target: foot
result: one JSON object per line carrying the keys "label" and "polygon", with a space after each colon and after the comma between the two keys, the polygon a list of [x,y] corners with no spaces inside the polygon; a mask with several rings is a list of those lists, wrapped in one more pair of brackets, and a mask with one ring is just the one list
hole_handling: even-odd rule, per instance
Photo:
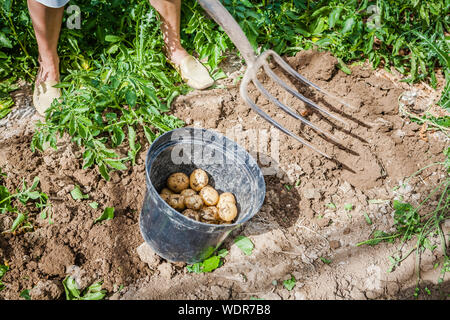
{"label": "foot", "polygon": [[207,88],[214,84],[214,80],[212,78],[209,74],[208,70],[196,59],[192,56],[188,54],[184,48],[177,49],[179,50],[174,50],[168,54],[168,58],[172,64],[180,74],[183,80],[186,84],[195,89],[199,89],[199,90]]}
{"label": "foot", "polygon": [[189,54],[184,48],[178,48],[180,49],[176,49],[170,52],[168,52],[167,57],[171,62],[173,64],[177,66],[180,66],[184,58],[185,58],[190,55]]}
{"label": "foot", "polygon": [[56,57],[52,57],[44,59],[38,58],[38,60],[40,64],[40,68],[36,78],[36,83],[39,84],[39,82],[46,81],[52,81],[59,82],[60,78],[59,69],[59,58],[57,55]]}
{"label": "foot", "polygon": [[52,102],[56,99],[60,98],[61,92],[59,88],[52,87],[58,83],[59,83],[59,58],[48,61],[44,61],[39,58],[40,68],[36,77],[36,81],[33,96],[33,102],[34,106],[37,111],[41,116],[45,116],[45,111],[51,107]]}

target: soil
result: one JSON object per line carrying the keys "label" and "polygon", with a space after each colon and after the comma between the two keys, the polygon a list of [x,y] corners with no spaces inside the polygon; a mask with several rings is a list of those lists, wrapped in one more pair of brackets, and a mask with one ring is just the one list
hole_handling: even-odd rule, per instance
{"label": "soil", "polygon": [[[346,125],[316,112],[278,86],[264,74],[259,75],[260,80],[276,98],[337,138],[342,144],[333,143],[275,107],[254,88],[249,88],[250,95],[261,108],[277,121],[333,158],[329,160],[275,129],[249,108],[240,97],[237,79],[244,67],[235,60],[225,69],[230,76],[211,90],[192,92],[175,100],[171,112],[189,125],[215,130],[235,139],[257,158],[266,175],[266,199],[259,213],[227,238],[222,246],[230,251],[222,266],[209,274],[190,274],[183,263],[170,263],[154,254],[143,242],[139,229],[139,216],[145,192],[144,152],[149,146],[140,135],[143,146],[135,166],[126,171],[112,173],[109,183],[102,179],[96,169],[82,170],[81,150],[65,135],[58,143],[58,149],[32,153],[30,147],[36,115],[32,111],[30,89],[26,84],[15,96],[17,106],[6,122],[0,123],[0,166],[7,175],[5,181],[9,191],[19,188],[23,177],[29,184],[36,175],[40,178],[42,191],[48,194],[53,205],[53,224],[30,213],[33,232],[0,235],[0,262],[7,262],[10,268],[1,281],[7,286],[0,294],[0,299],[18,299],[22,290],[29,289],[33,299],[65,299],[61,281],[68,275],[73,275],[81,289],[101,279],[108,299],[248,299],[252,297],[267,299],[412,299],[416,281],[414,253],[405,259],[399,267],[388,273],[389,257],[398,249],[396,244],[382,243],[375,246],[355,246],[368,238],[374,230],[394,231],[392,199],[401,199],[415,205],[425,199],[446,174],[440,166],[435,166],[406,181],[409,176],[424,166],[444,159],[443,150],[450,144],[445,135],[438,131],[423,131],[420,126],[398,112],[402,94],[414,91],[417,99],[407,104],[411,111],[417,102],[433,104],[436,94],[425,86],[411,86],[394,79],[393,74],[373,70],[366,65],[353,66],[351,76],[338,69],[336,60],[331,54],[309,50],[285,59],[303,76],[352,105],[353,110],[300,84],[276,68],[275,73],[300,92],[345,121]],[[440,270],[432,267],[442,260],[442,251],[424,251],[421,263],[422,286],[431,289],[431,295],[421,295],[420,299],[445,298],[450,291],[450,279],[448,273],[441,286],[436,285]],[[237,234],[249,237],[256,246],[251,256],[246,256],[232,243]],[[93,224],[105,207],[115,207],[115,219]],[[90,197],[86,200],[73,200],[70,193],[76,184]],[[0,231],[8,230],[14,217],[3,214],[0,218]],[[293,290],[287,291],[281,282],[292,277],[298,280]],[[99,203],[98,210],[88,206],[93,200]],[[448,235],[450,224],[448,220],[443,227]],[[408,242],[403,252],[414,246],[414,242]],[[432,196],[430,206],[436,205],[437,199]],[[353,205],[351,211],[343,208],[349,204]],[[372,224],[367,223],[365,214],[371,219]]]}

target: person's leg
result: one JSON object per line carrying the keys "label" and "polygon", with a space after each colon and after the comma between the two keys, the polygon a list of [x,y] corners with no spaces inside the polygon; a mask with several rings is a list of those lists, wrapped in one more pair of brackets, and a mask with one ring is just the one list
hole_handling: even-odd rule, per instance
{"label": "person's leg", "polygon": [[39,54],[41,71],[38,77],[41,77],[36,81],[59,81],[59,58],[57,52],[57,46],[62,23],[62,19],[64,10],[64,6],[57,8],[49,7],[35,0],[27,0],[27,2],[37,41]]}
{"label": "person's leg", "polygon": [[189,55],[183,47],[182,47],[180,39],[180,22],[181,0],[150,0],[150,4],[157,10],[161,17],[161,28],[167,52],[167,58],[178,66],[184,58]]}
{"label": "person's leg", "polygon": [[214,81],[209,74],[207,69],[196,59],[187,53],[187,51],[182,47],[180,39],[180,26],[181,4],[181,0],[150,0],[150,4],[157,10],[161,17],[161,28],[165,44],[167,57],[176,67],[180,73],[183,80],[190,86],[196,89],[204,89],[212,85]]}

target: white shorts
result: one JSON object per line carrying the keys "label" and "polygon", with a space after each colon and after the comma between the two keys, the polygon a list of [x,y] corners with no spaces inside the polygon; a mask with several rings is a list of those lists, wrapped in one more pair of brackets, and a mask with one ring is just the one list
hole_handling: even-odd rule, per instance
{"label": "white shorts", "polygon": [[55,8],[60,8],[65,6],[69,1],[70,0],[34,0],[48,7]]}

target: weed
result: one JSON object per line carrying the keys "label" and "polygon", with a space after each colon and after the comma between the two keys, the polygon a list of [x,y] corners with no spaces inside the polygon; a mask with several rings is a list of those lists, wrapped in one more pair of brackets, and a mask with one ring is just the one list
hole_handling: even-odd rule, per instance
{"label": "weed", "polygon": [[320,257],[321,261],[326,264],[330,264],[332,261],[323,257]]}
{"label": "weed", "polygon": [[9,266],[5,264],[5,265],[0,264],[0,291],[2,291],[5,287],[5,286],[2,281],[3,276],[4,276],[9,269]]}
{"label": "weed", "polygon": [[87,199],[89,199],[89,195],[85,194],[83,194],[79,186],[77,185],[76,184],[74,188],[70,193],[71,195],[74,200]]}
{"label": "weed", "polygon": [[[420,292],[419,286],[421,279],[420,269],[421,255],[426,249],[432,252],[439,246],[434,243],[434,238],[439,239],[441,249],[443,257],[443,263],[438,281],[438,285],[442,283],[446,273],[450,271],[450,258],[449,258],[444,235],[440,226],[445,220],[450,218],[450,196],[449,192],[450,182],[450,178],[446,177],[439,185],[435,187],[427,197],[416,207],[398,200],[393,201],[394,214],[393,214],[396,231],[392,233],[387,233],[383,231],[379,230],[374,231],[371,239],[358,243],[357,246],[364,245],[375,245],[383,241],[393,243],[396,239],[400,239],[400,246],[396,253],[389,257],[390,265],[388,272],[392,272],[409,256],[414,252],[416,255],[416,264],[417,280],[415,294],[416,297]],[[420,210],[428,200],[437,195],[439,196],[437,205],[430,213],[422,213]],[[404,254],[403,248],[407,241],[415,238],[415,245]],[[448,150],[444,152],[447,157],[446,161],[442,163],[448,173],[450,169],[450,165]],[[406,181],[431,166],[429,165],[412,174]]]}
{"label": "weed", "polygon": [[114,218],[114,207],[108,207],[104,210],[103,214],[94,221],[94,224],[105,220],[109,220]]}
{"label": "weed", "polygon": [[26,300],[31,300],[30,294],[29,293],[29,289],[25,289],[21,291],[19,295],[21,297],[25,299]]}
{"label": "weed", "polygon": [[0,184],[0,214],[8,213],[6,212],[17,214],[10,229],[2,232],[5,233],[14,233],[33,229],[32,224],[28,220],[28,213],[19,212],[18,208],[14,206],[13,201],[18,201],[23,205],[27,205],[31,200],[40,212],[40,216],[42,219],[49,218],[49,223],[52,223],[51,219],[52,207],[46,194],[37,190],[39,183],[39,178],[35,177],[31,186],[29,188],[23,178],[21,190],[18,189],[16,193],[10,193],[8,189],[3,185]]}
{"label": "weed", "polygon": [[353,210],[353,204],[346,204],[345,203],[344,208],[346,211],[350,211]]}
{"label": "weed", "polygon": [[284,280],[283,282],[283,286],[289,291],[290,291],[294,288],[296,284],[296,280],[294,276],[292,275],[291,274],[291,278],[287,280]]}
{"label": "weed", "polygon": [[244,236],[238,236],[234,241],[237,247],[246,255],[251,255],[254,248],[254,245],[250,239]]}
{"label": "weed", "polygon": [[102,285],[102,281],[97,282],[93,284],[87,288],[81,293],[74,279],[70,275],[64,279],[62,283],[65,291],[66,296],[66,300],[102,300],[106,294],[106,290],[101,289]]}
{"label": "weed", "polygon": [[330,202],[331,203],[326,204],[326,208],[327,207],[331,209],[336,209],[337,208],[335,204]]}
{"label": "weed", "polygon": [[210,256],[210,257],[201,262],[196,263],[192,265],[187,265],[186,267],[189,272],[198,273],[202,273],[211,272],[216,269],[220,267],[223,263],[223,258],[228,255],[228,250],[224,249],[218,251],[217,255]]}
{"label": "weed", "polygon": [[364,219],[365,217],[366,222],[368,225],[372,225],[373,222],[372,221],[366,212],[362,213],[364,214]]}
{"label": "weed", "polygon": [[99,204],[96,202],[92,202],[88,204],[90,205],[89,206],[94,209],[97,209]]}

